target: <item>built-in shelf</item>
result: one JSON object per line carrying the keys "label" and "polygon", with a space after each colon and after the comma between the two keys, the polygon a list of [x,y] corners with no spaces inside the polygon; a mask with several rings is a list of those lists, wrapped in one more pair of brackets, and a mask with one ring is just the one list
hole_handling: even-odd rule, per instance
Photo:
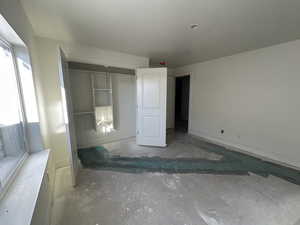
{"label": "built-in shelf", "polygon": [[94,91],[107,91],[111,92],[113,90],[111,89],[94,89]]}
{"label": "built-in shelf", "polygon": [[112,105],[109,104],[103,104],[99,105],[95,105],[95,107],[107,107]]}
{"label": "built-in shelf", "polygon": [[72,113],[76,116],[81,115],[91,114],[95,114],[94,113],[93,111],[86,111],[84,112],[76,112]]}
{"label": "built-in shelf", "polygon": [[83,71],[75,70],[71,77],[72,91],[72,100],[74,105],[74,109],[73,116],[76,117],[76,120],[78,127],[88,126],[96,130],[98,127],[97,122],[99,115],[99,111],[102,111],[97,107],[106,107],[111,106],[113,111],[113,96],[112,79],[111,75],[106,71],[100,72],[88,71],[87,68]]}

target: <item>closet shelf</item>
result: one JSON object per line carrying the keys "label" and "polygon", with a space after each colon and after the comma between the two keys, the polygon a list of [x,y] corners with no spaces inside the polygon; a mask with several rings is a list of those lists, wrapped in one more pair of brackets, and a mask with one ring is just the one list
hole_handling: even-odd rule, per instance
{"label": "closet shelf", "polygon": [[96,104],[95,107],[106,107],[111,106],[111,104]]}
{"label": "closet shelf", "polygon": [[112,91],[112,89],[94,89],[94,91]]}
{"label": "closet shelf", "polygon": [[81,115],[91,114],[95,114],[94,113],[93,111],[83,111],[81,112],[76,112],[72,113],[76,116]]}

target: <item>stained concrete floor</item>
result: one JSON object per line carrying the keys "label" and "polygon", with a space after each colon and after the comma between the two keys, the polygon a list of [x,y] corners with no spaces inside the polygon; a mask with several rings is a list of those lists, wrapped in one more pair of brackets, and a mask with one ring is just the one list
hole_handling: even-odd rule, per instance
{"label": "stained concrete floor", "polygon": [[[78,185],[75,189],[69,187],[69,170],[65,169],[57,173],[52,225],[178,225],[273,225],[300,225],[300,186],[288,182],[276,177],[270,176],[266,178],[255,175],[246,176],[228,175],[181,174],[148,173],[136,174],[82,169],[79,174]],[[220,156],[212,153],[208,153],[194,146],[184,146],[180,139],[171,142],[167,149],[142,147],[134,145],[134,140],[127,140],[110,144],[105,146],[111,153],[128,156],[148,156],[173,157],[200,157],[218,160]]]}

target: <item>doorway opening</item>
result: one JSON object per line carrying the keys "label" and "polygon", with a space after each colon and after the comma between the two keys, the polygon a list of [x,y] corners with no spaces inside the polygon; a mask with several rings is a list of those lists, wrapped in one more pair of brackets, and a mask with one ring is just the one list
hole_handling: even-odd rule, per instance
{"label": "doorway opening", "polygon": [[176,77],[175,98],[175,130],[182,132],[188,132],[189,111],[189,107],[190,81],[190,75],[185,75],[187,76]]}

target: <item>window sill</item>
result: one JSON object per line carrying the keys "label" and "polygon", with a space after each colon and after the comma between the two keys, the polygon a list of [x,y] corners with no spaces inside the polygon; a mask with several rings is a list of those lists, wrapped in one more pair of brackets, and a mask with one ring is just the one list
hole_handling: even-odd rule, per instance
{"label": "window sill", "polygon": [[20,157],[6,157],[1,159],[0,162],[0,178],[2,183],[1,184],[0,203],[1,201],[1,200],[7,191],[10,185],[22,167],[23,163],[25,162],[28,157],[28,153],[27,152]]}
{"label": "window sill", "polygon": [[10,186],[7,192],[1,200],[0,203],[0,225],[15,225],[19,224],[26,225],[30,225],[39,193],[42,182],[46,169],[49,156],[49,150],[45,150],[31,155],[27,158],[15,179]]}
{"label": "window sill", "polygon": [[20,161],[20,157],[11,157],[10,156],[0,159],[0,180],[4,181],[5,180],[7,179],[7,174],[10,174],[18,165]]}

